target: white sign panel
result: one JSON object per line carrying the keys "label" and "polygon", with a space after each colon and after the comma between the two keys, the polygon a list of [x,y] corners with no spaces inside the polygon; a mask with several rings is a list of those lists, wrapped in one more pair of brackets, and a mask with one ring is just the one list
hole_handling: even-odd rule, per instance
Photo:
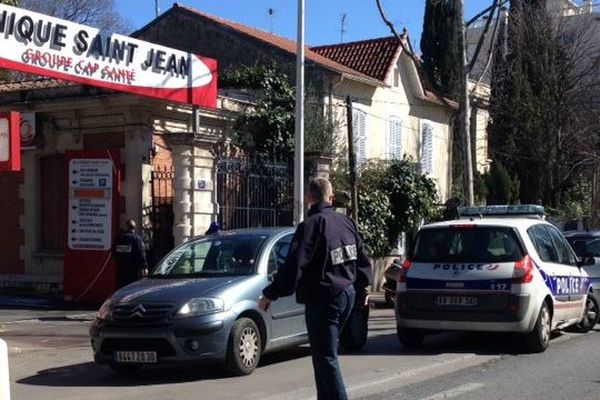
{"label": "white sign panel", "polygon": [[217,90],[217,61],[212,59],[118,34],[107,34],[98,29],[0,3],[0,67],[93,85],[148,96],[216,108]]}
{"label": "white sign panel", "polygon": [[0,162],[8,162],[10,155],[10,141],[9,122],[8,118],[0,118]]}
{"label": "white sign panel", "polygon": [[109,250],[111,246],[112,212],[113,162],[109,159],[72,159],[69,165],[69,212],[68,245],[71,250]]}

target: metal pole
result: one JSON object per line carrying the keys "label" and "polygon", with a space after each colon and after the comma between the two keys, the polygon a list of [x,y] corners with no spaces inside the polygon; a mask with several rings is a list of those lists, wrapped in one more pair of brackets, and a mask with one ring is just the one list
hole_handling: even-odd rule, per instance
{"label": "metal pole", "polygon": [[460,129],[464,144],[465,154],[466,190],[468,205],[474,205],[474,195],[473,172],[471,141],[470,128],[470,106],[469,89],[468,85],[469,81],[469,69],[467,57],[466,34],[466,26],[464,20],[464,0],[458,1],[459,10],[457,21],[459,25],[461,58],[461,86],[460,117]]}
{"label": "metal pole", "polygon": [[156,19],[158,17],[160,13],[159,4],[159,0],[155,0],[155,15]]}
{"label": "metal pole", "polygon": [[303,221],[304,213],[304,102],[304,8],[305,0],[298,0],[298,20],[296,74],[296,103],[295,126],[295,153],[294,184],[294,223],[297,225]]}
{"label": "metal pole", "polygon": [[349,176],[351,191],[351,200],[352,218],[358,223],[358,191],[356,181],[356,155],[354,147],[353,117],[351,96],[347,96],[346,101],[347,124],[348,140],[348,149],[349,171]]}

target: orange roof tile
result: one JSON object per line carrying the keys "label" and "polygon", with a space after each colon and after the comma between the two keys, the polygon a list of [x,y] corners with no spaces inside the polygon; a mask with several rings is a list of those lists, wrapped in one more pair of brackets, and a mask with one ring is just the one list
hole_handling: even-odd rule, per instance
{"label": "orange roof tile", "polygon": [[394,36],[332,45],[313,47],[310,49],[319,54],[376,79],[381,81],[385,81],[393,65],[401,50],[401,45],[398,39]]}
{"label": "orange roof tile", "polygon": [[[297,44],[295,41],[255,28],[205,13],[192,8],[176,3],[171,10],[181,10],[231,29],[243,34],[265,42],[273,46],[281,49],[291,54],[296,54]],[[305,52],[305,59],[332,70],[339,72],[359,81],[376,86],[383,85],[382,81],[326,57],[315,52],[306,45]],[[140,31],[144,31],[143,27]]]}

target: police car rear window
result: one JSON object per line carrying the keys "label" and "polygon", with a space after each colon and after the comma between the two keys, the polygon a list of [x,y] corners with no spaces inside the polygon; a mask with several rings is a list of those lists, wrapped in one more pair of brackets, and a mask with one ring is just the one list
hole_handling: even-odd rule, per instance
{"label": "police car rear window", "polygon": [[524,253],[514,229],[507,227],[500,227],[460,226],[458,227],[450,227],[423,229],[419,233],[416,240],[412,260],[416,262],[512,262],[522,258]]}

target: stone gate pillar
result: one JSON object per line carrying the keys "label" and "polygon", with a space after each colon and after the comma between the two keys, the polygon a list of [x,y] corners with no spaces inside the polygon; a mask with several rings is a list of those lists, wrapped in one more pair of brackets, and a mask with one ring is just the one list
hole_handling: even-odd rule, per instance
{"label": "stone gate pillar", "polygon": [[172,149],[172,158],[175,176],[174,185],[174,201],[173,205],[174,217],[174,225],[173,230],[175,245],[182,243],[195,236],[202,235],[208,228],[211,222],[215,220],[218,210],[216,206],[215,193],[214,170],[215,158],[211,150],[218,139],[211,135],[194,135],[190,133],[184,134],[169,135],[168,141]]}

